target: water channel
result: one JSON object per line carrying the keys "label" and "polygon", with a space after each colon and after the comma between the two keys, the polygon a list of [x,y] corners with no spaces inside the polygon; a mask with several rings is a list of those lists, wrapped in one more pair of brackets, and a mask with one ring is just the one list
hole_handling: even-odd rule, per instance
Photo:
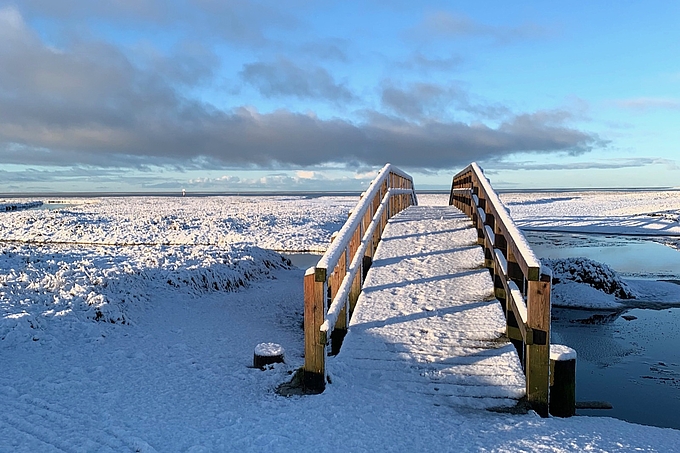
{"label": "water channel", "polygon": [[[578,353],[576,392],[577,401],[606,401],[614,407],[608,410],[578,409],[576,415],[609,416],[636,423],[680,429],[680,326],[680,308],[666,306],[660,309],[636,308],[619,311],[596,311],[553,308],[552,342],[567,345],[575,349]],[[539,258],[585,257],[607,264],[624,278],[635,279],[680,281],[680,251],[663,245],[651,238],[606,235],[594,235],[526,232],[526,236]]]}

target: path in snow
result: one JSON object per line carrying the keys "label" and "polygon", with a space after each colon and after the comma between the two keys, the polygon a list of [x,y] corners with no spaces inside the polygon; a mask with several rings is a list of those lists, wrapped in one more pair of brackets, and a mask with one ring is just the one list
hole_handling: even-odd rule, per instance
{"label": "path in snow", "polygon": [[428,395],[438,404],[484,408],[513,406],[525,393],[525,380],[516,351],[505,335],[505,319],[500,304],[493,295],[493,284],[487,269],[483,267],[483,249],[476,244],[477,234],[469,219],[455,207],[430,207],[414,206],[392,218],[387,225],[368,274],[341,351],[333,363],[341,365],[342,369],[351,369],[357,385],[374,386]]}

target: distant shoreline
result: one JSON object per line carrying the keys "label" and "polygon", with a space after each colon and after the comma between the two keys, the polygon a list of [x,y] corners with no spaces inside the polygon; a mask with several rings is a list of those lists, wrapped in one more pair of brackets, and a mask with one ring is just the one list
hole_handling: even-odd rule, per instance
{"label": "distant shoreline", "polygon": [[[181,190],[170,192],[36,192],[0,193],[0,199],[27,198],[88,198],[111,197],[183,197]],[[246,196],[250,197],[273,196],[300,196],[311,197],[334,196],[358,196],[364,191],[255,191],[199,192],[186,191],[186,197]],[[648,188],[643,187],[639,188],[560,188],[550,189],[546,188],[538,189],[497,189],[498,193],[508,194],[513,193],[565,193],[578,192],[582,193],[597,192],[680,192],[680,188],[674,187],[668,187]],[[450,189],[436,189],[418,190],[416,185],[416,194],[450,194]]]}

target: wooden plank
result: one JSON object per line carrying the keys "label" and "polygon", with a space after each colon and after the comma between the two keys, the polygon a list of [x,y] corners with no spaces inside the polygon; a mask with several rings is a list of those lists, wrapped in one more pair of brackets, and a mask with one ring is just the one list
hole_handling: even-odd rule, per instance
{"label": "wooden plank", "polygon": [[303,379],[305,388],[315,391],[323,391],[325,384],[325,360],[326,356],[325,343],[320,337],[320,327],[324,321],[325,313],[325,283],[316,281],[315,274],[315,268],[309,268],[304,277],[304,318],[305,350],[304,377]]}
{"label": "wooden plank", "polygon": [[[528,314],[528,325],[534,332],[534,344],[526,346],[527,399],[537,413],[544,417],[548,416],[549,381],[550,315],[550,281],[529,281],[528,286],[527,308]],[[536,337],[540,331],[546,334],[542,340]]]}

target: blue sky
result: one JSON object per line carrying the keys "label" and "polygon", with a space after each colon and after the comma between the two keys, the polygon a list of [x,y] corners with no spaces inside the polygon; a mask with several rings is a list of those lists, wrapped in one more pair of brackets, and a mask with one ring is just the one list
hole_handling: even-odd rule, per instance
{"label": "blue sky", "polygon": [[59,191],[154,191],[359,190],[386,161],[414,174],[418,188],[446,188],[453,174],[471,162],[478,161],[497,188],[680,187],[678,148],[680,140],[680,3],[673,1],[619,2],[506,2],[498,1],[418,2],[395,0],[333,1],[130,0],[25,0],[0,4],[0,193]]}

